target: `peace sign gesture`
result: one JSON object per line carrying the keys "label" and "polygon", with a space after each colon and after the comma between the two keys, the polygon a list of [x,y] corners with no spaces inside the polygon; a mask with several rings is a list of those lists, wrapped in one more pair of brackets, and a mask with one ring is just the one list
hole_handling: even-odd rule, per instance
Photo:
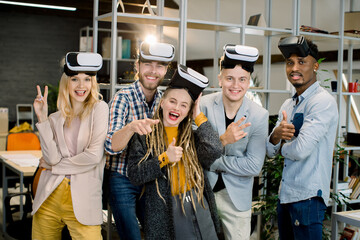
{"label": "peace sign gesture", "polygon": [[49,87],[45,86],[44,95],[41,94],[41,90],[39,85],[37,85],[37,95],[35,99],[33,104],[35,112],[37,116],[39,124],[40,123],[46,121],[48,116],[48,107],[47,100],[48,92],[48,88]]}
{"label": "peace sign gesture", "polygon": [[244,122],[246,118],[245,116],[241,118],[236,122],[232,122],[227,128],[224,134],[220,136],[220,141],[221,141],[223,146],[225,146],[228,144],[232,144],[236,142],[241,139],[247,135],[247,132],[246,132],[242,130],[250,126],[251,124],[250,122],[242,124],[243,120]]}

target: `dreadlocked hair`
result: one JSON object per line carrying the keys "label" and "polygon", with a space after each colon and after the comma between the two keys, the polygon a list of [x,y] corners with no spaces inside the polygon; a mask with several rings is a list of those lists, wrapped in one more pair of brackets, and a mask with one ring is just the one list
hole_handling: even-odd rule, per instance
{"label": "dreadlocked hair", "polygon": [[[178,189],[180,193],[179,197],[181,201],[181,206],[184,213],[184,208],[183,204],[186,196],[187,186],[193,186],[194,192],[197,197],[199,203],[205,208],[203,199],[204,183],[204,177],[202,169],[197,156],[195,145],[194,136],[192,128],[192,117],[194,105],[193,101],[188,114],[179,125],[176,145],[182,147],[184,151],[181,160],[183,162],[185,170],[185,183],[183,187],[185,189],[180,189],[180,184],[178,184]],[[149,155],[158,156],[162,154],[167,148],[168,138],[167,138],[163,123],[163,114],[161,106],[159,105],[152,119],[160,119],[159,124],[152,125],[152,132],[147,135],[146,138],[147,151],[144,157],[140,160],[139,164],[147,159]],[[166,166],[169,179],[173,179],[171,168],[176,168],[178,177],[177,181],[180,182],[180,168],[178,162],[173,165],[169,164]],[[157,191],[161,199],[165,202],[165,200],[159,190],[158,182],[156,178],[156,183]],[[193,191],[189,191],[194,209],[196,209],[194,201]],[[162,102],[166,97],[171,88],[167,88],[161,100]]]}

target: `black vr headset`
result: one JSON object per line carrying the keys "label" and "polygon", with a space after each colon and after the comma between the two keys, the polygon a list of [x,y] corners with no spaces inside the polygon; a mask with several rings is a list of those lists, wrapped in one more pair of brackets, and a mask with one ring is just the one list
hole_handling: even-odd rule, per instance
{"label": "black vr headset", "polygon": [[285,58],[290,58],[292,54],[295,54],[300,57],[305,57],[309,55],[313,57],[317,60],[319,59],[318,52],[313,51],[308,45],[306,40],[304,36],[290,36],[292,37],[281,38],[278,44],[278,47]]}
{"label": "black vr headset", "polygon": [[179,64],[173,76],[168,85],[169,88],[171,88],[186,89],[191,97],[193,101],[195,101],[203,90],[205,88],[208,86],[209,82],[207,77],[199,73],[194,70],[183,65]]}
{"label": "black vr headset", "polygon": [[259,56],[259,53],[257,48],[241,45],[228,44],[224,46],[224,52],[223,59],[220,64],[221,65],[221,69],[226,68],[224,69],[234,68],[236,65],[241,64],[242,68],[247,71],[251,73],[254,71],[254,65]]}
{"label": "black vr headset", "polygon": [[68,53],[67,53],[65,58],[64,73],[68,76],[72,76],[76,75],[80,73],[84,73],[91,76],[95,76],[97,72],[101,69],[103,61],[102,62],[102,57],[101,55],[97,53],[85,52],[70,52]]}

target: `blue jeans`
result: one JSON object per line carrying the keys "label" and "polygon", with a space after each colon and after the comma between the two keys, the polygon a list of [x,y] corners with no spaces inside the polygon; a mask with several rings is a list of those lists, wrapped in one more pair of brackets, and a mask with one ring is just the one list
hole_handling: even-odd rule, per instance
{"label": "blue jeans", "polygon": [[119,236],[121,240],[141,240],[140,228],[139,226],[138,219],[142,225],[143,224],[144,214],[144,196],[140,197],[142,186],[134,186],[129,180],[126,176],[120,174],[120,173],[111,171],[109,182],[109,203],[115,220],[116,226]]}
{"label": "blue jeans", "polygon": [[297,202],[285,204],[280,204],[280,201],[278,201],[277,209],[278,219],[278,224],[280,240],[305,240],[322,240],[322,226],[326,209],[326,206],[323,201],[322,197],[314,197],[309,199]]}

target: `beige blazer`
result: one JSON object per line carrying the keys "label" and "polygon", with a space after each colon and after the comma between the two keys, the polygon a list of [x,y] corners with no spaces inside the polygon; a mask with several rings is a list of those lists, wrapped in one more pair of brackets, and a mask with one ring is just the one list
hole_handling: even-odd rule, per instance
{"label": "beige blazer", "polygon": [[102,101],[95,105],[94,109],[86,118],[81,120],[77,144],[77,155],[71,157],[65,142],[63,130],[65,120],[59,111],[50,115],[48,121],[36,124],[39,131],[42,153],[45,160],[53,169],[42,171],[39,181],[35,198],[33,204],[33,208],[32,215],[35,214],[41,205],[57,187],[62,181],[66,175],[71,175],[71,191],[74,213],[77,220],[84,225],[98,225],[102,223],[102,189],[103,171],[105,162],[104,149],[104,145],[108,124],[108,115],[109,109],[106,103]]}

